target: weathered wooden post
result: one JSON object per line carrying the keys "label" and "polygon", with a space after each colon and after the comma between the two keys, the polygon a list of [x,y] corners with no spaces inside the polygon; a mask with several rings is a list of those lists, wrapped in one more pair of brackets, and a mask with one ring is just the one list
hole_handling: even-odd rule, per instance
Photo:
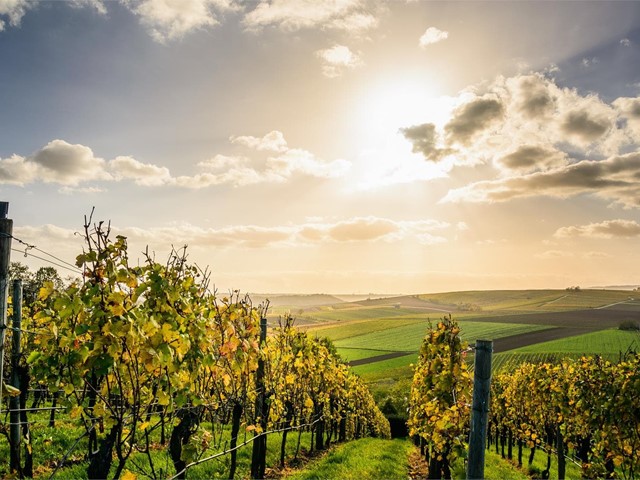
{"label": "weathered wooden post", "polygon": [[[267,437],[265,433],[267,426],[267,415],[268,411],[266,403],[266,396],[264,380],[265,370],[265,364],[264,359],[261,355],[258,361],[256,375],[256,388],[257,394],[255,406],[255,414],[260,420],[260,425],[263,431],[258,433],[253,442],[251,470],[251,479],[263,479],[266,467],[266,459]],[[267,333],[267,322],[266,315],[262,315],[260,323],[261,330],[260,333],[260,347],[262,350],[265,346]]]}
{"label": "weathered wooden post", "polygon": [[467,471],[467,479],[484,479],[484,474],[485,452],[488,418],[491,377],[492,341],[486,340],[477,340],[475,351],[474,382],[471,421],[471,428],[469,442],[469,453]]}
{"label": "weathered wooden post", "polygon": [[[7,218],[9,202],[0,202],[0,387],[4,381],[4,372],[3,367],[4,363],[5,343],[7,321],[7,309],[9,281],[8,276],[10,262],[10,258],[12,234],[13,221]],[[0,388],[0,409],[2,409],[2,388]]]}
{"label": "weathered wooden post", "polygon": [[[22,306],[22,279],[16,279],[13,283],[13,290],[12,303],[13,307],[12,326],[13,326],[12,339],[11,372],[11,385],[21,391],[20,377],[18,370],[21,353],[21,328]],[[10,411],[10,471],[20,471],[21,422],[20,399],[18,396],[10,397],[9,405]]]}

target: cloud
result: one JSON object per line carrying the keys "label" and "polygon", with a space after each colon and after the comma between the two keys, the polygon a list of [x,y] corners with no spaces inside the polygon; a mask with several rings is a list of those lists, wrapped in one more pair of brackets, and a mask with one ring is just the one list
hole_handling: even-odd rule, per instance
{"label": "cloud", "polygon": [[605,134],[612,126],[611,120],[605,116],[597,116],[593,115],[588,111],[583,110],[581,111],[572,111],[567,114],[561,126],[562,129],[567,135],[576,137],[587,144],[593,142]]}
{"label": "cloud", "polygon": [[45,183],[56,183],[62,185],[75,186],[82,182],[97,180],[110,180],[111,176],[105,169],[105,160],[95,157],[91,149],[85,146],[77,144],[73,145],[61,140],[53,140],[30,157],[23,157],[15,154],[8,158],[0,160],[0,183],[24,186],[39,180]]}
{"label": "cloud", "polygon": [[564,251],[556,250],[549,250],[535,255],[535,257],[541,259],[550,260],[562,258],[573,257],[573,252]]}
{"label": "cloud", "polygon": [[538,196],[547,196],[559,198],[567,198],[582,194],[589,194],[613,203],[629,208],[640,208],[640,152],[629,154],[611,157],[605,160],[586,160],[562,167],[546,171],[488,181],[481,181],[450,191],[441,201],[442,203],[467,201],[472,202],[500,202],[518,198],[524,198]]}
{"label": "cloud", "polygon": [[[204,228],[186,223],[150,228],[112,226],[113,234],[124,235],[130,243],[142,249],[145,245],[164,248],[176,243],[176,238],[181,243],[204,249],[212,247],[229,248],[264,248],[272,246],[280,246],[372,242],[380,241],[389,242],[412,240],[425,244],[443,243],[445,239],[432,233],[451,227],[447,223],[431,220],[401,221],[369,216],[371,217],[356,217],[344,220],[324,222],[320,219],[310,222],[280,226],[232,225],[219,228]],[[49,242],[66,242],[71,239],[76,239],[80,245],[83,241],[72,230],[50,225],[44,225],[39,227],[27,226],[16,227],[13,234],[25,241],[37,244]]]}
{"label": "cloud", "polygon": [[617,238],[627,238],[640,237],[640,225],[637,221],[617,219],[615,220],[609,220],[598,223],[591,223],[587,225],[562,227],[555,232],[554,236],[559,238],[582,237],[602,238],[606,239]]}
{"label": "cloud", "polygon": [[351,163],[343,159],[339,159],[329,162],[324,162],[319,160],[310,152],[300,149],[290,149],[278,156],[268,158],[267,163],[267,169],[266,173],[267,177],[273,176],[287,178],[291,177],[294,173],[300,173],[314,177],[323,178],[334,178],[342,176],[350,169]]}
{"label": "cloud", "polygon": [[247,29],[255,31],[272,26],[288,32],[311,28],[333,29],[357,34],[376,27],[378,23],[377,18],[369,12],[361,0],[326,0],[322,1],[308,0],[261,0],[254,9],[246,14],[243,21]]}
{"label": "cloud", "polygon": [[581,62],[581,65],[586,68],[591,67],[589,66],[595,65],[599,63],[599,59],[596,57],[592,57],[590,58],[583,58]]}
{"label": "cloud", "polygon": [[539,170],[545,170],[567,164],[567,154],[547,146],[533,145],[521,145],[514,151],[498,159],[499,163],[509,170],[528,172]]}
{"label": "cloud", "polygon": [[[91,148],[78,144],[73,145],[63,140],[54,140],[28,158],[15,154],[8,158],[0,158],[0,184],[24,186],[36,182],[53,183],[68,187],[76,187],[83,183],[98,181],[131,181],[140,186],[151,187],[173,186],[183,188],[198,189],[219,185],[243,186],[261,183],[280,183],[290,181],[294,176],[299,175],[324,179],[340,177],[351,168],[351,162],[340,158],[329,162],[316,158],[314,154],[304,149],[289,148],[281,131],[271,131],[263,137],[239,136],[231,137],[230,142],[245,146],[256,152],[266,152],[272,154],[265,159],[236,156],[217,155],[196,165],[202,171],[193,175],[173,176],[167,167],[142,162],[130,156],[120,156],[108,161],[95,156]],[[69,193],[73,191],[94,193],[101,191],[100,187],[93,186],[80,189],[62,188],[60,193]]]}
{"label": "cloud", "polygon": [[159,166],[152,164],[140,162],[129,156],[119,156],[109,162],[108,167],[109,171],[112,172],[114,179],[118,181],[123,180],[133,180],[137,185],[146,186],[159,186],[171,183],[172,179],[171,174],[168,168]]}
{"label": "cloud", "polygon": [[232,136],[230,139],[231,143],[243,145],[249,148],[261,151],[265,151],[282,152],[287,150],[287,144],[281,131],[271,131],[261,138],[250,136]]}
{"label": "cloud", "polygon": [[[582,94],[574,89],[559,87],[554,80],[538,72],[507,77],[498,77],[491,82],[466,88],[452,99],[457,105],[443,122],[443,128],[431,123],[414,124],[399,130],[412,145],[413,152],[422,154],[425,160],[436,162],[444,160],[452,166],[485,164],[493,166],[501,178],[467,186],[451,192],[447,199],[486,201],[532,195],[522,184],[535,178],[504,179],[524,174],[550,172],[548,178],[559,178],[563,169],[571,166],[586,158],[597,162],[640,149],[640,98],[620,98],[608,103],[594,94]],[[632,177],[627,180],[623,195],[636,180]],[[625,196],[619,203],[628,205],[635,203]],[[561,197],[566,198],[566,189],[554,189],[552,195],[562,191]],[[602,193],[601,198],[614,199],[609,193]],[[551,190],[545,188],[539,193],[544,195]],[[613,191],[608,187],[605,192]]]}
{"label": "cloud", "polygon": [[451,142],[466,145],[470,142],[476,133],[486,129],[491,123],[499,119],[503,115],[504,111],[503,105],[498,99],[490,97],[481,97],[473,100],[459,107],[454,112],[454,116],[445,126],[445,131]]}
{"label": "cloud", "polygon": [[[13,27],[19,26],[22,18],[26,13],[28,9],[33,8],[36,4],[27,0],[0,0],[0,32],[6,29],[7,19],[9,25]],[[2,17],[8,17],[5,19]]]}
{"label": "cloud", "polygon": [[419,47],[425,48],[430,45],[446,40],[450,34],[446,31],[442,31],[435,27],[428,27],[425,32],[419,39]]}
{"label": "cloud", "polygon": [[546,117],[554,109],[554,102],[548,82],[544,77],[535,75],[524,75],[514,80],[513,85],[516,109],[527,118],[535,118]]}
{"label": "cloud", "polygon": [[624,38],[620,40],[620,44],[625,47],[629,47],[631,45],[631,41],[627,38]]}
{"label": "cloud", "polygon": [[626,97],[622,97],[615,100],[613,104],[617,111],[620,117],[625,123],[624,127],[627,131],[628,136],[636,139],[640,139],[640,97],[632,98]]}
{"label": "cloud", "polygon": [[405,128],[401,128],[400,131],[413,145],[412,150],[415,153],[422,153],[426,160],[437,161],[449,154],[454,150],[438,147],[438,136],[435,125],[431,123],[424,123],[426,124],[416,125]]}
{"label": "cloud", "polygon": [[125,5],[134,13],[139,16],[142,24],[146,27],[153,38],[159,42],[181,38],[187,33],[207,27],[214,27],[220,23],[219,16],[226,12],[238,11],[240,7],[232,0],[125,0]]}
{"label": "cloud", "polygon": [[345,69],[353,69],[363,64],[363,63],[359,56],[355,54],[346,46],[337,44],[330,48],[316,51],[316,55],[323,60],[322,73],[329,78],[335,78],[341,76]]}
{"label": "cloud", "polygon": [[80,8],[87,7],[92,8],[98,13],[103,15],[107,13],[107,10],[103,0],[68,0],[69,5],[73,7]]}

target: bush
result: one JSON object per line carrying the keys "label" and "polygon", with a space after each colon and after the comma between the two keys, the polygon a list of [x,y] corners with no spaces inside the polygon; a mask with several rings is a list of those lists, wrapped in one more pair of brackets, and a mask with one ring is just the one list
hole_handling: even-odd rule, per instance
{"label": "bush", "polygon": [[628,331],[640,331],[640,323],[635,322],[632,320],[625,320],[620,323],[618,328],[619,330]]}

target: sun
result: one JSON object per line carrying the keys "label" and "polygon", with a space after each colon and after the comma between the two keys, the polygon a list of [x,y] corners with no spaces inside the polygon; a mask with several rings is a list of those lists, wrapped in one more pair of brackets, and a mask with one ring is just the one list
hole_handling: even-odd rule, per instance
{"label": "sun", "polygon": [[396,184],[407,183],[417,180],[429,180],[446,176],[451,167],[448,163],[436,164],[425,160],[421,154],[412,151],[412,145],[404,136],[401,129],[426,123],[433,123],[439,131],[443,129],[455,107],[455,98],[442,95],[438,95],[428,83],[418,78],[396,78],[374,84],[363,93],[359,103],[358,122],[360,134],[354,139],[358,144],[360,154],[354,173],[357,177],[355,183],[358,189],[371,189]]}
{"label": "sun", "polygon": [[364,91],[360,103],[360,124],[374,135],[397,133],[401,128],[424,123],[434,123],[438,128],[442,128],[450,116],[455,104],[455,98],[444,95],[439,95],[427,81],[419,78],[397,78],[374,84]]}

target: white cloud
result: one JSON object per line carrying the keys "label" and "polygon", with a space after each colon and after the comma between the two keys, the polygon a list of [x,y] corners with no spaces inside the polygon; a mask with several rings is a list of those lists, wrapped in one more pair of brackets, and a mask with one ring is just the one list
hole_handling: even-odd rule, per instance
{"label": "white cloud", "polygon": [[98,13],[103,15],[107,13],[107,10],[103,0],[67,0],[71,6],[79,8],[86,7],[92,8]]}
{"label": "white cloud", "polygon": [[620,98],[608,103],[593,93],[584,95],[573,89],[558,87],[554,80],[539,74],[526,74],[507,78],[498,77],[491,83],[462,91],[457,98],[458,105],[441,128],[432,123],[418,124],[399,130],[413,146],[413,152],[421,154],[428,163],[450,162],[454,165],[492,165],[499,176],[451,190],[442,201],[496,202],[539,195],[566,198],[585,193],[630,208],[640,206],[640,172],[635,152],[640,151],[640,98]]}
{"label": "white cloud", "polygon": [[126,179],[133,180],[136,184],[144,186],[161,186],[172,182],[171,174],[168,168],[140,162],[129,156],[120,156],[108,162],[108,169],[113,175],[114,179],[118,181]]}
{"label": "white cloud", "polygon": [[271,131],[261,138],[250,136],[232,136],[229,140],[233,143],[243,145],[252,149],[263,151],[283,152],[287,150],[287,143],[281,131]]}
{"label": "white cloud", "polygon": [[357,34],[377,26],[378,22],[376,17],[366,9],[361,0],[261,0],[254,9],[246,14],[243,21],[248,30],[258,30],[271,26],[277,27],[284,31],[295,31],[307,28],[335,29]]}
{"label": "white cloud", "polygon": [[[328,243],[382,242],[395,242],[411,240],[424,244],[443,243],[445,239],[432,233],[451,227],[446,223],[432,220],[400,221],[370,216],[371,217],[356,217],[339,221],[320,221],[280,226],[235,225],[218,228],[204,228],[186,223],[150,228],[112,226],[113,235],[123,235],[128,238],[129,243],[141,248],[145,245],[164,248],[176,243],[176,238],[180,238],[180,243],[203,249],[212,247],[229,248],[262,248],[281,245],[304,245]],[[50,242],[66,242],[71,239],[76,239],[79,245],[83,242],[72,230],[50,225],[44,225],[39,227],[29,226],[16,227],[14,232],[16,237],[31,243],[42,244]]]}
{"label": "white cloud", "polygon": [[72,195],[80,193],[81,194],[88,194],[103,193],[107,191],[106,189],[98,187],[73,187],[65,186],[58,189],[58,192],[65,195]]}
{"label": "white cloud", "polygon": [[214,27],[220,23],[219,15],[226,12],[237,11],[239,8],[233,0],[124,0],[125,5],[129,7],[131,11],[140,17],[141,22],[148,30],[151,36],[157,41],[162,42],[183,37],[187,33],[207,27]]}
{"label": "white cloud", "polygon": [[549,250],[535,255],[536,258],[547,260],[552,260],[556,259],[563,258],[573,257],[574,253],[569,251],[553,250]]}
{"label": "white cloud", "polygon": [[329,162],[324,162],[319,160],[310,152],[300,149],[290,149],[278,156],[268,158],[266,172],[267,176],[283,177],[285,179],[290,177],[296,173],[300,173],[314,177],[323,178],[334,178],[342,176],[350,169],[351,163],[343,159],[339,159]]}
{"label": "white cloud", "polygon": [[[256,152],[267,152],[273,154],[265,159],[236,156],[217,155],[196,165],[203,171],[192,175],[173,176],[167,167],[141,162],[130,156],[119,156],[109,161],[96,157],[90,148],[79,144],[74,145],[62,140],[54,140],[30,157],[14,155],[8,158],[0,158],[0,184],[24,186],[35,182],[54,183],[67,187],[76,187],[80,184],[95,181],[131,181],[140,186],[150,187],[173,186],[183,188],[198,189],[219,185],[243,186],[261,183],[278,183],[290,181],[296,175],[325,179],[343,176],[351,168],[351,162],[341,159],[327,162],[317,158],[310,151],[289,148],[281,131],[271,131],[263,137],[239,136],[229,139],[234,143],[245,146]],[[67,194],[73,192],[95,193],[104,190],[98,186],[78,188],[64,188],[59,191]]]}
{"label": "white cloud", "polygon": [[624,38],[620,40],[620,44],[625,47],[629,47],[631,45],[631,41],[627,38]]}
{"label": "white cloud", "polygon": [[615,220],[609,220],[598,223],[592,223],[585,225],[562,227],[555,232],[554,236],[559,238],[580,237],[588,237],[609,239],[614,238],[627,238],[640,237],[640,223],[630,220],[617,219]]}
{"label": "white cloud", "polygon": [[316,55],[323,60],[322,73],[329,78],[340,77],[345,69],[352,69],[362,65],[363,63],[359,56],[351,51],[347,46],[337,44],[330,48],[316,51]]}
{"label": "white cloud", "polygon": [[[22,18],[28,9],[33,8],[36,4],[27,0],[0,0],[0,32],[4,30],[8,19],[8,24],[13,27],[19,26]],[[8,17],[5,19],[2,17]]]}
{"label": "white cloud", "polygon": [[0,183],[10,184],[23,186],[37,181],[48,183],[56,183],[61,185],[74,186],[86,181],[103,180],[110,180],[111,176],[105,169],[105,160],[95,157],[91,149],[85,146],[77,144],[73,145],[61,140],[53,140],[30,157],[15,155],[5,159],[0,159]]}
{"label": "white cloud", "polygon": [[419,46],[423,48],[428,46],[445,40],[448,38],[449,34],[447,31],[442,31],[435,27],[428,27],[419,40]]}

